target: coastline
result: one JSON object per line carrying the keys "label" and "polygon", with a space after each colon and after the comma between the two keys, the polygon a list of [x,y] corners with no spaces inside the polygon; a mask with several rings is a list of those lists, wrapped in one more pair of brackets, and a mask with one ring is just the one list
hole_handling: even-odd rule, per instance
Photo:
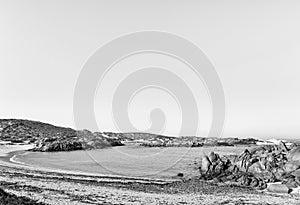
{"label": "coastline", "polygon": [[0,182],[3,189],[18,196],[29,196],[33,199],[48,204],[57,204],[63,200],[65,204],[99,204],[103,203],[114,204],[142,204],[155,204],[159,203],[166,204],[264,204],[299,204],[300,198],[288,195],[277,195],[254,190],[249,188],[222,184],[216,184],[202,181],[196,178],[188,180],[164,181],[160,181],[145,179],[136,179],[113,176],[99,176],[70,173],[42,169],[12,162],[12,158],[17,155],[27,153],[23,150],[15,151],[6,154],[6,156],[0,158]]}
{"label": "coastline", "polygon": [[0,166],[4,166],[5,167],[23,169],[40,172],[51,174],[56,174],[63,175],[71,177],[84,178],[88,179],[89,178],[94,178],[102,181],[111,182],[122,182],[124,183],[132,181],[140,183],[153,183],[162,184],[169,183],[177,181],[181,181],[177,179],[156,179],[144,177],[134,177],[118,175],[108,175],[93,173],[86,172],[74,170],[70,171],[71,170],[66,170],[54,168],[48,168],[37,166],[28,165],[28,164],[15,160],[14,158],[22,154],[26,154],[28,150],[24,150],[22,147],[21,149],[5,153],[5,156],[1,156],[0,159]]}

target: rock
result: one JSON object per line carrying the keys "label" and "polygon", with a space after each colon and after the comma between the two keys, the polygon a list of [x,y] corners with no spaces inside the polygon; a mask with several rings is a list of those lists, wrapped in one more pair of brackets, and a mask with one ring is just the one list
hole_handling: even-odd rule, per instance
{"label": "rock", "polygon": [[290,189],[298,187],[298,183],[295,181],[296,180],[291,178],[284,184]]}
{"label": "rock", "polygon": [[287,152],[289,151],[286,145],[283,141],[280,141],[279,146],[280,149],[282,150],[280,151]]}
{"label": "rock", "polygon": [[250,185],[252,187],[257,187],[259,185],[259,181],[256,177],[252,177],[252,179]]}
{"label": "rock", "polygon": [[289,187],[288,189],[288,186],[284,184],[275,183],[271,183],[267,185],[267,190],[274,193],[289,193],[292,191]]}
{"label": "rock", "polygon": [[295,161],[289,161],[291,162],[287,162],[284,166],[284,170],[287,172],[292,172],[300,168],[300,160],[299,162]]}
{"label": "rock", "polygon": [[294,147],[289,153],[287,157],[289,161],[299,161],[300,159],[300,147]]}
{"label": "rock", "polygon": [[230,175],[226,177],[227,181],[234,181],[236,179],[236,175]]}
{"label": "rock", "polygon": [[259,178],[255,178],[259,181],[258,182],[257,186],[254,187],[261,190],[263,189],[266,189],[267,187],[267,183],[263,180]]}
{"label": "rock", "polygon": [[276,167],[277,160],[276,159],[273,154],[275,153],[272,153],[268,155],[265,159],[265,169],[269,171],[273,170],[271,169],[275,167]]}
{"label": "rock", "polygon": [[209,158],[208,159],[208,155],[207,157],[206,155],[202,157],[201,171],[203,172],[207,172],[209,169],[212,163],[211,162]]}
{"label": "rock", "polygon": [[255,173],[261,173],[265,170],[264,169],[260,162],[256,162],[251,165],[250,166],[248,169],[248,172]]}
{"label": "rock", "polygon": [[251,177],[250,177],[246,175],[242,178],[244,178],[243,185],[245,186],[249,186],[251,182]]}
{"label": "rock", "polygon": [[216,166],[214,167],[214,171],[216,174],[220,174],[225,172],[225,163],[220,160]]}
{"label": "rock", "polygon": [[224,182],[228,181],[228,179],[226,175],[222,174],[218,176],[217,179],[219,182]]}
{"label": "rock", "polygon": [[177,176],[179,177],[183,177],[185,175],[182,173],[178,173]]}
{"label": "rock", "polygon": [[289,147],[289,151],[290,151],[296,148],[297,147],[299,146],[295,143],[292,143]]}
{"label": "rock", "polygon": [[275,171],[273,173],[275,176],[275,178],[280,180],[281,176],[285,173],[284,169],[281,167],[279,168]]}
{"label": "rock", "polygon": [[208,157],[209,157],[210,162],[212,162],[212,163],[217,161],[219,159],[219,155],[214,153],[215,152],[210,152]]}
{"label": "rock", "polygon": [[300,187],[296,187],[298,188],[293,188],[291,193],[289,193],[295,195],[293,194],[297,195],[300,195]]}
{"label": "rock", "polygon": [[255,154],[259,156],[263,155],[265,152],[265,150],[263,146],[259,146],[259,147],[252,148],[250,151],[250,152],[252,155]]}
{"label": "rock", "polygon": [[263,180],[268,183],[272,183],[277,181],[277,179],[274,173],[270,172],[265,172],[262,176]]}
{"label": "rock", "polygon": [[254,157],[253,156],[248,150],[249,149],[245,149],[245,150],[238,158],[236,162],[236,164],[241,171],[247,172],[249,167],[254,163],[258,161],[258,158]]}
{"label": "rock", "polygon": [[70,141],[65,140],[61,141],[59,140],[55,140],[57,141],[43,142],[39,143],[32,151],[52,152],[63,151],[67,151],[82,150],[83,148],[82,143],[75,141],[70,140]]}
{"label": "rock", "polygon": [[[284,143],[277,145],[269,145],[255,148],[250,151],[246,150],[238,156],[230,155],[221,157],[212,151],[208,156],[203,157],[202,164],[203,162],[202,169],[205,173],[201,179],[212,180],[216,182],[223,182],[236,184],[246,186],[254,187],[258,189],[263,189],[267,188],[267,183],[271,183],[268,189],[270,191],[280,193],[288,193],[292,187],[293,188],[300,186],[300,161],[293,161],[293,159],[297,159],[298,154],[300,155],[300,149],[298,153],[298,148],[293,148],[293,150],[289,151],[285,144]],[[273,182],[280,182],[280,184],[276,183]]]}
{"label": "rock", "polygon": [[238,179],[237,181],[239,185],[244,186],[248,186],[250,185],[252,181],[252,177],[251,176],[246,174],[242,174]]}
{"label": "rock", "polygon": [[300,187],[300,177],[298,175],[296,178],[295,176],[295,180],[299,187]]}
{"label": "rock", "polygon": [[224,159],[225,163],[224,164],[224,170],[227,171],[232,165],[231,161],[228,159]]}
{"label": "rock", "polygon": [[292,175],[299,178],[300,180],[300,169],[298,169],[294,171],[290,174]]}
{"label": "rock", "polygon": [[239,168],[235,165],[231,165],[226,171],[230,173],[230,174],[234,174],[238,172],[239,170]]}

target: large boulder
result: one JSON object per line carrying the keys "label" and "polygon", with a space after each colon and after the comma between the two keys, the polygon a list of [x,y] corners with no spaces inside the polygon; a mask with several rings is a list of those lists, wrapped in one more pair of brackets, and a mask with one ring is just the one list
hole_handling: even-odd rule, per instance
{"label": "large boulder", "polygon": [[232,165],[228,167],[226,171],[230,174],[232,175],[236,174],[239,170],[240,169],[236,166],[238,165]]}
{"label": "large boulder", "polygon": [[291,171],[291,175],[295,176],[296,178],[300,179],[300,169],[298,169],[296,170],[292,172]]}
{"label": "large boulder", "polygon": [[268,183],[267,189],[268,191],[276,193],[286,193],[286,194],[291,192],[292,191],[288,186],[284,184],[274,183],[270,183],[269,185]]}
{"label": "large boulder", "polygon": [[209,158],[207,157],[209,156],[204,155],[202,158],[201,167],[201,171],[206,173],[207,172],[209,171],[210,167],[212,164]]}
{"label": "large boulder", "polygon": [[220,158],[219,155],[214,153],[215,152],[210,152],[208,156],[208,157],[211,163],[212,161],[212,163],[215,162]]}
{"label": "large boulder", "polygon": [[217,164],[214,166],[214,170],[213,170],[217,175],[220,174],[224,173],[227,167],[226,168],[226,163],[225,163],[221,160],[219,160]]}
{"label": "large boulder", "polygon": [[300,168],[300,161],[291,161],[287,162],[284,166],[284,170],[287,172],[292,172]]}
{"label": "large boulder", "polygon": [[289,161],[300,161],[300,147],[295,147],[289,152],[287,157]]}
{"label": "large boulder", "polygon": [[278,145],[282,152],[283,151],[284,152],[288,152],[289,150],[286,145],[283,141],[280,141],[279,145]]}
{"label": "large boulder", "polygon": [[264,166],[260,163],[262,162],[257,162],[253,163],[253,164],[249,166],[248,171],[248,172],[255,173],[262,173],[264,170]]}
{"label": "large boulder", "polygon": [[248,151],[248,149],[247,149],[237,158],[235,163],[239,169],[240,170],[246,172],[247,172],[250,166],[255,163],[259,161],[258,157],[255,156]]}
{"label": "large boulder", "polygon": [[253,154],[259,155],[259,156],[264,154],[265,152],[265,148],[262,146],[257,146],[259,147],[255,147],[250,150],[250,153]]}

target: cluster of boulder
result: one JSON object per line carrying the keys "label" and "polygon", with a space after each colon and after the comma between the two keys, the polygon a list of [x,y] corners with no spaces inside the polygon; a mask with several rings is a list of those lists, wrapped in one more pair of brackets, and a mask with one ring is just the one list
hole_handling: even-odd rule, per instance
{"label": "cluster of boulder", "polygon": [[238,156],[220,156],[213,152],[202,157],[202,166],[200,167],[201,179],[206,180],[211,180],[217,182],[222,182],[234,184],[241,186],[248,186],[260,189],[268,188],[269,191],[289,193],[293,188],[300,186],[300,147],[294,144],[289,147],[281,141],[279,145],[268,145],[255,147],[250,150],[247,149]]}
{"label": "cluster of boulder", "polygon": [[46,139],[38,141],[36,144],[36,145],[31,151],[51,152],[65,151],[69,151],[82,150],[83,148],[83,147],[82,143],[77,141],[71,140],[62,140],[55,138],[46,138]]}
{"label": "cluster of boulder", "polygon": [[73,136],[63,137],[57,137],[45,138],[38,141],[32,151],[52,152],[63,151],[88,150],[92,149],[96,149],[108,147],[113,146],[121,146],[123,145],[121,141],[117,139],[113,138],[107,137],[101,133],[97,133],[97,132],[94,133],[87,130],[84,130],[80,131],[76,131]]}

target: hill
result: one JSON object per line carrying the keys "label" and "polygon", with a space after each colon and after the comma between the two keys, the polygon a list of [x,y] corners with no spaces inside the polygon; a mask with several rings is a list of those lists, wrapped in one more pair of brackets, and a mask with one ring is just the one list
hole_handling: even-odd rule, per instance
{"label": "hill", "polygon": [[56,126],[49,124],[36,121],[15,119],[0,119],[0,140],[11,143],[31,144],[35,144],[37,146],[32,151],[67,151],[89,149],[94,149],[106,147],[110,146],[123,145],[119,140],[111,138],[107,138],[100,133],[93,133],[87,130],[79,131],[74,130],[74,129]]}
{"label": "hill", "polygon": [[45,123],[36,121],[17,119],[0,119],[0,140],[8,143],[35,144],[33,151],[63,151],[82,150],[103,148],[111,146],[132,145],[136,145],[150,147],[188,147],[211,146],[225,146],[248,145],[254,145],[259,141],[252,138],[243,139],[235,138],[212,138],[189,136],[176,137],[170,136],[166,136],[148,133],[125,133],[103,132],[93,132],[86,130],[77,131],[71,128],[60,127]]}

